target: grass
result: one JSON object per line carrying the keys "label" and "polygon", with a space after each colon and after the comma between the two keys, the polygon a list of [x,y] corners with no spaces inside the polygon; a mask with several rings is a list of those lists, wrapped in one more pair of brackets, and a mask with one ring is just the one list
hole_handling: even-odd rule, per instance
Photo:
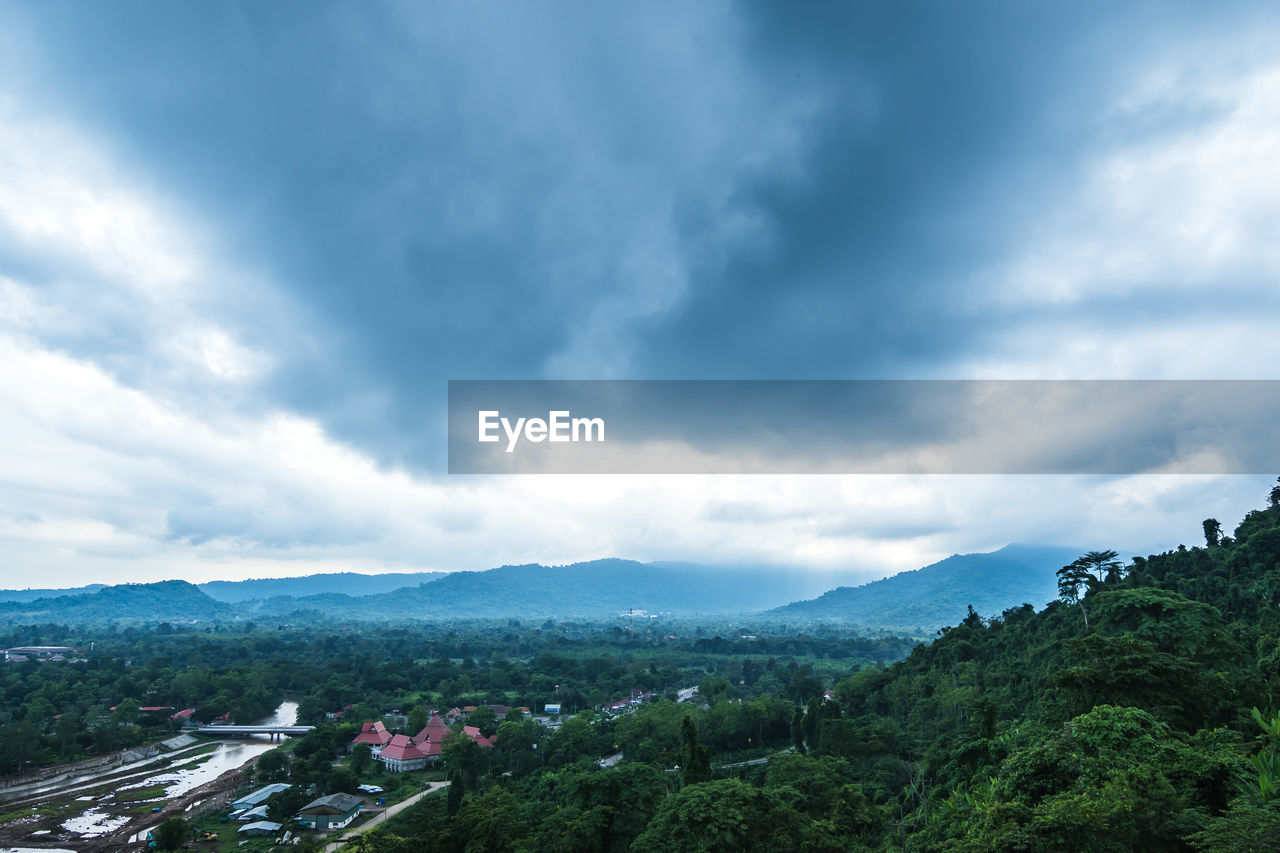
{"label": "grass", "polygon": [[0,814],[0,825],[15,820],[38,815],[49,815],[57,813],[49,807],[42,806],[40,807],[29,807],[11,812]]}
{"label": "grass", "polygon": [[145,803],[138,803],[130,807],[117,810],[120,814],[143,815],[152,813],[156,805],[162,805],[164,804],[147,802]]}
{"label": "grass", "polygon": [[[195,842],[195,849],[211,849],[220,851],[243,850],[255,849],[253,840],[243,848],[238,848],[239,841],[244,840],[238,836],[237,831],[241,824],[233,822],[224,823],[220,822],[220,817],[226,812],[222,811],[212,811],[190,822],[192,829],[196,831],[197,837],[201,837],[210,832],[216,833],[218,837],[216,841],[208,842]],[[273,839],[262,839],[269,842]]]}
{"label": "grass", "polygon": [[[187,844],[189,850],[217,851],[223,853],[250,851],[266,851],[274,846],[274,837],[268,837],[249,839],[243,848],[239,846],[240,842],[246,840],[238,835],[238,829],[242,824],[234,822],[221,822],[221,818],[226,814],[226,809],[210,811],[191,821],[190,825],[197,833],[198,838],[209,832],[217,833],[218,837],[216,841],[207,842],[199,841]],[[293,829],[287,823],[285,829]]]}
{"label": "grass", "polygon": [[151,800],[163,796],[168,786],[162,784],[145,788],[131,789],[120,792],[120,798],[127,802],[137,802],[143,800]]}

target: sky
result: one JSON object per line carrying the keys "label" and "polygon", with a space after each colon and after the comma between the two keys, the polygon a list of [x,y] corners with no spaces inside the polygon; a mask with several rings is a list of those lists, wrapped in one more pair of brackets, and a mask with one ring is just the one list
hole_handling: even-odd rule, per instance
{"label": "sky", "polygon": [[1016,541],[1152,553],[1200,540],[1200,520],[1217,516],[1228,530],[1263,500],[1277,471],[1248,476],[582,476],[462,477],[445,473],[446,382],[451,379],[1275,379],[1280,358],[1280,15],[1271,4],[910,3],[906,4],[299,2],[0,4],[0,586],[16,587],[485,567],[606,557],[837,569],[861,580]]}

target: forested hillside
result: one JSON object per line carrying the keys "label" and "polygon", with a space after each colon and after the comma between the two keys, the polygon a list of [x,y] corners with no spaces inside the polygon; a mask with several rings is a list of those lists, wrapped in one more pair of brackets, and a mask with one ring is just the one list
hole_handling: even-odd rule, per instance
{"label": "forested hillside", "polygon": [[212,599],[195,586],[184,581],[171,580],[146,584],[127,584],[98,588],[94,591],[67,595],[63,591],[49,590],[51,597],[0,602],[0,623],[18,624],[43,622],[86,623],[120,622],[155,623],[164,621],[205,622],[235,619],[235,612],[230,606]]}
{"label": "forested hillside", "polygon": [[990,851],[1273,850],[1280,840],[1280,485],[1264,510],[1252,511],[1226,539],[1213,519],[1205,522],[1206,545],[1120,563],[1103,550],[1061,568],[1061,599],[1039,612],[1026,605],[987,621],[973,614],[895,666],[864,668],[836,683],[831,700],[812,694],[793,714],[790,739],[795,751],[759,765],[726,764],[722,751],[746,748],[755,734],[765,746],[779,743],[767,712],[725,736],[722,703],[736,702],[733,689],[709,698],[708,708],[687,712],[663,703],[643,709],[614,731],[627,761],[608,771],[590,766],[515,768],[510,775],[480,782],[459,806],[428,799],[390,828],[368,839],[376,851],[468,850],[479,832],[487,850],[947,850]]}
{"label": "forested hillside", "polygon": [[1054,575],[1057,568],[1073,559],[1079,552],[1070,548],[1014,544],[990,553],[955,555],[917,570],[904,572],[857,587],[838,587],[813,600],[793,602],[770,612],[782,619],[833,620],[869,628],[929,636],[943,626],[954,624],[965,615],[967,606],[988,617],[1025,602],[1040,607],[1055,598],[1056,587]]}

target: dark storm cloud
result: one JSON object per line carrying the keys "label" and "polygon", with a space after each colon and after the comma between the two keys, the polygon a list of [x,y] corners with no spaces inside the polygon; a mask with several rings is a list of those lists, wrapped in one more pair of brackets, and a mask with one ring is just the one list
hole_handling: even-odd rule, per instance
{"label": "dark storm cloud", "polygon": [[[613,287],[628,233],[665,214],[666,185],[686,181],[684,156],[703,132],[686,122],[710,122],[682,75],[695,71],[696,44],[681,58],[660,17],[601,11],[588,4],[535,13],[504,7],[435,9],[288,3],[208,6],[136,3],[105,7],[50,6],[31,10],[26,25],[45,45],[41,74],[49,101],[107,136],[116,150],[205,215],[213,214],[226,251],[263,270],[315,314],[314,351],[285,353],[268,394],[272,401],[322,416],[331,428],[384,457],[430,458],[447,376],[536,376]],[[260,319],[230,303],[211,309],[253,340],[271,340]]]}
{"label": "dark storm cloud", "polygon": [[[255,405],[299,410],[382,460],[436,468],[443,464],[445,379],[561,375],[789,377],[937,375],[1027,317],[983,308],[981,271],[1018,239],[1020,222],[1056,200],[1104,135],[1095,111],[1140,55],[1165,38],[1241,14],[1187,10],[1165,16],[1068,5],[743,5],[714,11],[686,3],[619,11],[596,6],[350,5],[281,2],[269,4],[42,4],[14,11],[37,48],[22,86],[106,137],[122,158],[215,225],[220,250],[284,290],[283,300],[231,299],[207,306],[210,316],[277,359]],[[144,334],[123,319],[104,336],[60,342],[84,356],[96,347],[125,381],[144,382],[148,370],[110,350]],[[1123,131],[1155,135],[1206,117],[1172,107]],[[660,283],[643,262],[666,252],[673,282]],[[598,341],[581,343],[583,329],[598,328]]]}
{"label": "dark storm cloud", "polygon": [[[1253,17],[1247,6],[1209,9],[1088,4],[752,4],[744,16],[752,25],[747,47],[760,75],[817,95],[822,105],[808,124],[801,167],[793,174],[743,170],[728,203],[717,207],[690,202],[681,223],[690,259],[710,259],[696,268],[688,301],[652,325],[646,352],[648,369],[658,374],[742,377],[945,375],[949,362],[991,350],[1007,330],[1035,319],[1044,309],[990,305],[990,269],[1025,241],[1028,222],[1069,202],[1087,164],[1119,143],[1175,135],[1221,117],[1220,104],[1165,102],[1123,117],[1108,114],[1112,99],[1133,84],[1144,63],[1180,44],[1184,53]],[[1068,308],[1088,315],[1095,325],[1141,324],[1134,307],[1186,317],[1203,305],[1203,295],[1146,294]],[[723,252],[716,224],[728,216],[762,222],[766,239]],[[1257,281],[1245,281],[1240,288],[1256,309]]]}

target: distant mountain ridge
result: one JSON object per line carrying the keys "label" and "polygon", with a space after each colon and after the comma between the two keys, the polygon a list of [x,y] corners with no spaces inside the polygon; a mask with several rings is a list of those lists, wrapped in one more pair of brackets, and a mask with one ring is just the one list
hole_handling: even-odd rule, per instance
{"label": "distant mountain ridge", "polygon": [[[217,580],[194,585],[215,601],[233,604],[279,596],[302,596],[332,593],[354,596],[377,594],[434,580],[448,573],[437,571],[422,572],[365,574],[355,572],[323,573],[292,577],[250,579],[238,581]],[[12,589],[0,589],[0,602],[28,602],[94,593],[110,587],[104,584],[90,584],[85,586],[66,588]]]}
{"label": "distant mountain ridge", "polygon": [[310,610],[362,619],[488,618],[608,618],[632,608],[685,615],[741,613],[763,610],[804,594],[813,594],[825,588],[830,576],[773,569],[723,569],[684,563],[647,563],[611,558],[562,566],[510,565],[482,571],[455,572],[417,586],[359,598],[327,595],[268,599],[256,604],[258,611],[277,613]]}
{"label": "distant mountain ridge", "polygon": [[[631,609],[683,616],[749,614],[768,620],[838,621],[872,630],[926,635],[964,618],[969,605],[986,617],[1026,602],[1039,607],[1056,596],[1055,571],[1082,553],[1078,548],[1012,545],[991,553],[956,555],[934,564],[855,587],[830,587],[847,576],[759,567],[729,568],[674,562],[646,563],[614,558],[558,566],[510,565],[482,571],[368,575],[341,573],[195,585],[182,581],[67,590],[0,591],[0,622],[194,621],[288,619],[291,615],[379,622],[463,619],[611,619]],[[304,594],[272,594],[280,589]]]}
{"label": "distant mountain ridge", "polygon": [[202,622],[235,618],[236,612],[230,605],[213,600],[187,581],[171,580],[154,583],[107,586],[95,591],[21,601],[0,601],[0,622],[65,622],[78,623],[103,621],[174,622]]}
{"label": "distant mountain ridge", "polygon": [[214,581],[197,584],[201,590],[216,600],[233,603],[283,596],[298,597],[328,593],[336,593],[353,597],[383,593],[428,582],[444,576],[447,572],[422,572],[365,574],[353,572],[315,574],[295,577],[253,579],[238,581]]}
{"label": "distant mountain ridge", "polygon": [[92,584],[84,586],[64,589],[46,588],[0,590],[0,603],[7,602],[29,602],[45,598],[54,598],[72,595],[78,595],[96,592],[108,586],[104,584]]}
{"label": "distant mountain ridge", "polygon": [[1038,608],[1057,597],[1056,571],[1083,553],[1079,548],[1013,544],[993,552],[952,556],[917,570],[907,571],[857,587],[839,587],[811,600],[794,602],[770,611],[771,616],[790,619],[824,620],[918,634],[930,634],[947,625],[956,625],[965,617],[969,606],[986,618],[1027,602]]}
{"label": "distant mountain ridge", "polygon": [[[558,566],[531,564],[463,572],[366,575],[343,573],[231,582],[218,580],[195,586],[182,581],[71,590],[13,591],[14,601],[0,591],[0,621],[104,621],[108,620],[189,621],[194,619],[261,620],[305,613],[310,616],[367,621],[408,621],[428,619],[583,618],[613,618],[629,609],[685,615],[706,615],[755,612],[828,589],[845,575],[767,568],[725,568],[686,563],[641,563],[617,558]],[[282,590],[300,594],[272,594]]]}

